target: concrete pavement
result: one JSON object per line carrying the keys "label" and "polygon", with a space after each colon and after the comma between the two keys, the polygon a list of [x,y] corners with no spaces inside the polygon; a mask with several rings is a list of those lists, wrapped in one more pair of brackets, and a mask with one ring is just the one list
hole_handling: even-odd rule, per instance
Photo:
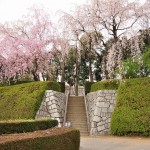
{"label": "concrete pavement", "polygon": [[99,136],[95,137],[81,137],[80,150],[150,150],[150,138],[136,137],[123,137],[107,136]]}

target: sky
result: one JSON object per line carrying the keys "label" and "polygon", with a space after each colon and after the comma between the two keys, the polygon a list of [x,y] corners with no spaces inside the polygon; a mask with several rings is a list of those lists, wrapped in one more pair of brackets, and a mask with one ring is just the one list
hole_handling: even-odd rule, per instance
{"label": "sky", "polygon": [[49,13],[53,15],[59,10],[67,11],[67,12],[74,8],[75,4],[79,5],[84,3],[87,1],[85,0],[0,0],[0,22],[3,23],[7,21],[13,21],[19,19],[22,15],[26,14],[28,8],[32,7],[34,4],[39,5],[41,5],[49,11]]}

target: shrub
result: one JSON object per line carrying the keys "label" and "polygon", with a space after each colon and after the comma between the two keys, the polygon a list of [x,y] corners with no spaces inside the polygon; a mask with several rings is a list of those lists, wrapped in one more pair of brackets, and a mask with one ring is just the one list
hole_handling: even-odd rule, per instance
{"label": "shrub", "polygon": [[111,133],[115,135],[137,134],[142,135],[150,135],[150,78],[138,78],[126,80],[123,83],[122,81],[118,90],[117,99],[117,103],[114,112],[112,116],[111,123]]}
{"label": "shrub", "polygon": [[119,86],[120,82],[119,80],[102,80],[104,81],[100,81],[95,83],[91,86],[91,92],[92,92],[100,90],[117,90]]}
{"label": "shrub", "polygon": [[58,82],[60,86],[61,91],[60,89],[60,91],[63,93],[65,93],[65,82]]}
{"label": "shrub", "polygon": [[16,133],[31,132],[39,130],[46,130],[46,129],[54,127],[58,125],[58,121],[56,120],[45,119],[43,120],[21,120],[5,121],[0,121],[0,134],[5,134]]}
{"label": "shrub", "polygon": [[[39,132],[41,133],[32,133],[32,137],[29,133],[29,136],[26,135],[26,138],[22,138],[21,140],[21,133],[20,136],[18,138],[14,139],[15,137],[14,135],[13,140],[9,139],[8,138],[7,136],[2,139],[7,138],[7,141],[5,142],[1,142],[0,140],[0,149],[3,150],[7,149],[8,150],[14,149],[19,150],[57,150],[79,150],[80,142],[80,133],[78,130],[70,129],[69,128],[65,129],[57,128],[57,129],[42,131]],[[9,138],[11,138],[10,135]]]}
{"label": "shrub", "polygon": [[86,81],[84,85],[85,89],[85,95],[91,91],[91,86],[96,82],[90,82]]}
{"label": "shrub", "polygon": [[39,108],[43,98],[46,89],[47,90],[55,90],[60,91],[60,88],[58,83],[54,82],[50,81],[52,82],[34,82],[21,84],[10,86],[0,87],[0,120],[25,119],[34,119],[37,111]]}
{"label": "shrub", "polygon": [[122,67],[121,65],[120,73],[122,74],[123,78],[129,79],[130,78],[135,78],[139,77],[140,73],[139,75],[140,70],[140,66],[138,58],[128,58],[128,59],[122,62]]}
{"label": "shrub", "polygon": [[49,91],[50,90],[52,90],[60,92],[61,91],[61,87],[60,84],[54,81],[48,81],[47,83]]}
{"label": "shrub", "polygon": [[144,52],[142,57],[144,66],[145,66],[149,74],[150,72],[150,48],[148,48],[148,50],[147,48],[145,52]]}

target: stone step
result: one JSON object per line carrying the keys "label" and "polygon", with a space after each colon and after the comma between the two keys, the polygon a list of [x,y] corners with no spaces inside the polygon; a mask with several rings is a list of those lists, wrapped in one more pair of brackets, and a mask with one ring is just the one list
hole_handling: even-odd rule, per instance
{"label": "stone step", "polygon": [[84,107],[85,104],[81,102],[71,102],[67,104],[69,105],[68,106],[72,105],[75,106],[73,105],[82,106]]}
{"label": "stone step", "polygon": [[67,118],[70,119],[70,118],[77,119],[79,118],[79,120],[86,120],[86,118],[83,114],[82,116],[80,115],[81,116],[77,115],[67,115]]}
{"label": "stone step", "polygon": [[70,96],[68,102],[67,112],[67,116],[66,120],[71,122],[72,127],[77,129],[81,131],[80,132],[81,136],[88,136],[89,134],[88,135],[87,121],[85,108],[84,97],[82,96],[77,97],[75,96]]}
{"label": "stone step", "polygon": [[[80,126],[85,125],[87,124],[87,121],[83,121],[77,120],[76,121],[74,120],[70,120],[68,119],[69,122],[71,122],[71,124],[76,125],[82,125]],[[77,122],[78,121],[78,124]]]}
{"label": "stone step", "polygon": [[84,103],[82,102],[69,102],[68,105],[73,105],[71,104],[77,105],[84,106]]}
{"label": "stone step", "polygon": [[81,126],[82,125],[77,125],[71,124],[73,128],[77,128],[81,130],[81,129],[86,130],[89,128],[85,127],[86,124],[85,124]]}
{"label": "stone step", "polygon": [[77,116],[77,117],[81,116],[84,117],[82,116],[86,117],[86,113],[83,111],[77,110],[79,111],[71,111],[66,115],[69,116]]}
{"label": "stone step", "polygon": [[[73,115],[69,115],[68,114],[67,119],[71,119],[71,118],[76,120],[86,120],[88,119],[84,116],[79,116]],[[79,118],[80,119],[78,119],[78,118]]]}
{"label": "stone step", "polygon": [[85,109],[81,109],[77,108],[78,109],[73,108],[69,107],[71,108],[68,108],[67,112],[71,112],[75,113],[79,111],[82,112],[84,112],[83,114],[85,114],[85,113]]}
{"label": "stone step", "polygon": [[68,111],[75,110],[73,111],[80,110],[85,111],[85,109],[84,108],[80,108],[76,107],[77,108],[73,107],[70,106],[68,109],[67,107]]}

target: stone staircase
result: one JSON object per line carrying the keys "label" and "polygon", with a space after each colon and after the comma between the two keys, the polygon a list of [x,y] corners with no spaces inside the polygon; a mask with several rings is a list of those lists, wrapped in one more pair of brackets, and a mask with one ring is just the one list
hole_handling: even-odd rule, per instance
{"label": "stone staircase", "polygon": [[71,123],[71,125],[72,127],[77,129],[80,130],[81,137],[82,136],[88,136],[89,134],[88,132],[87,121],[85,108],[84,97],[82,96],[70,96],[68,100],[67,115],[66,121],[72,122]]}

